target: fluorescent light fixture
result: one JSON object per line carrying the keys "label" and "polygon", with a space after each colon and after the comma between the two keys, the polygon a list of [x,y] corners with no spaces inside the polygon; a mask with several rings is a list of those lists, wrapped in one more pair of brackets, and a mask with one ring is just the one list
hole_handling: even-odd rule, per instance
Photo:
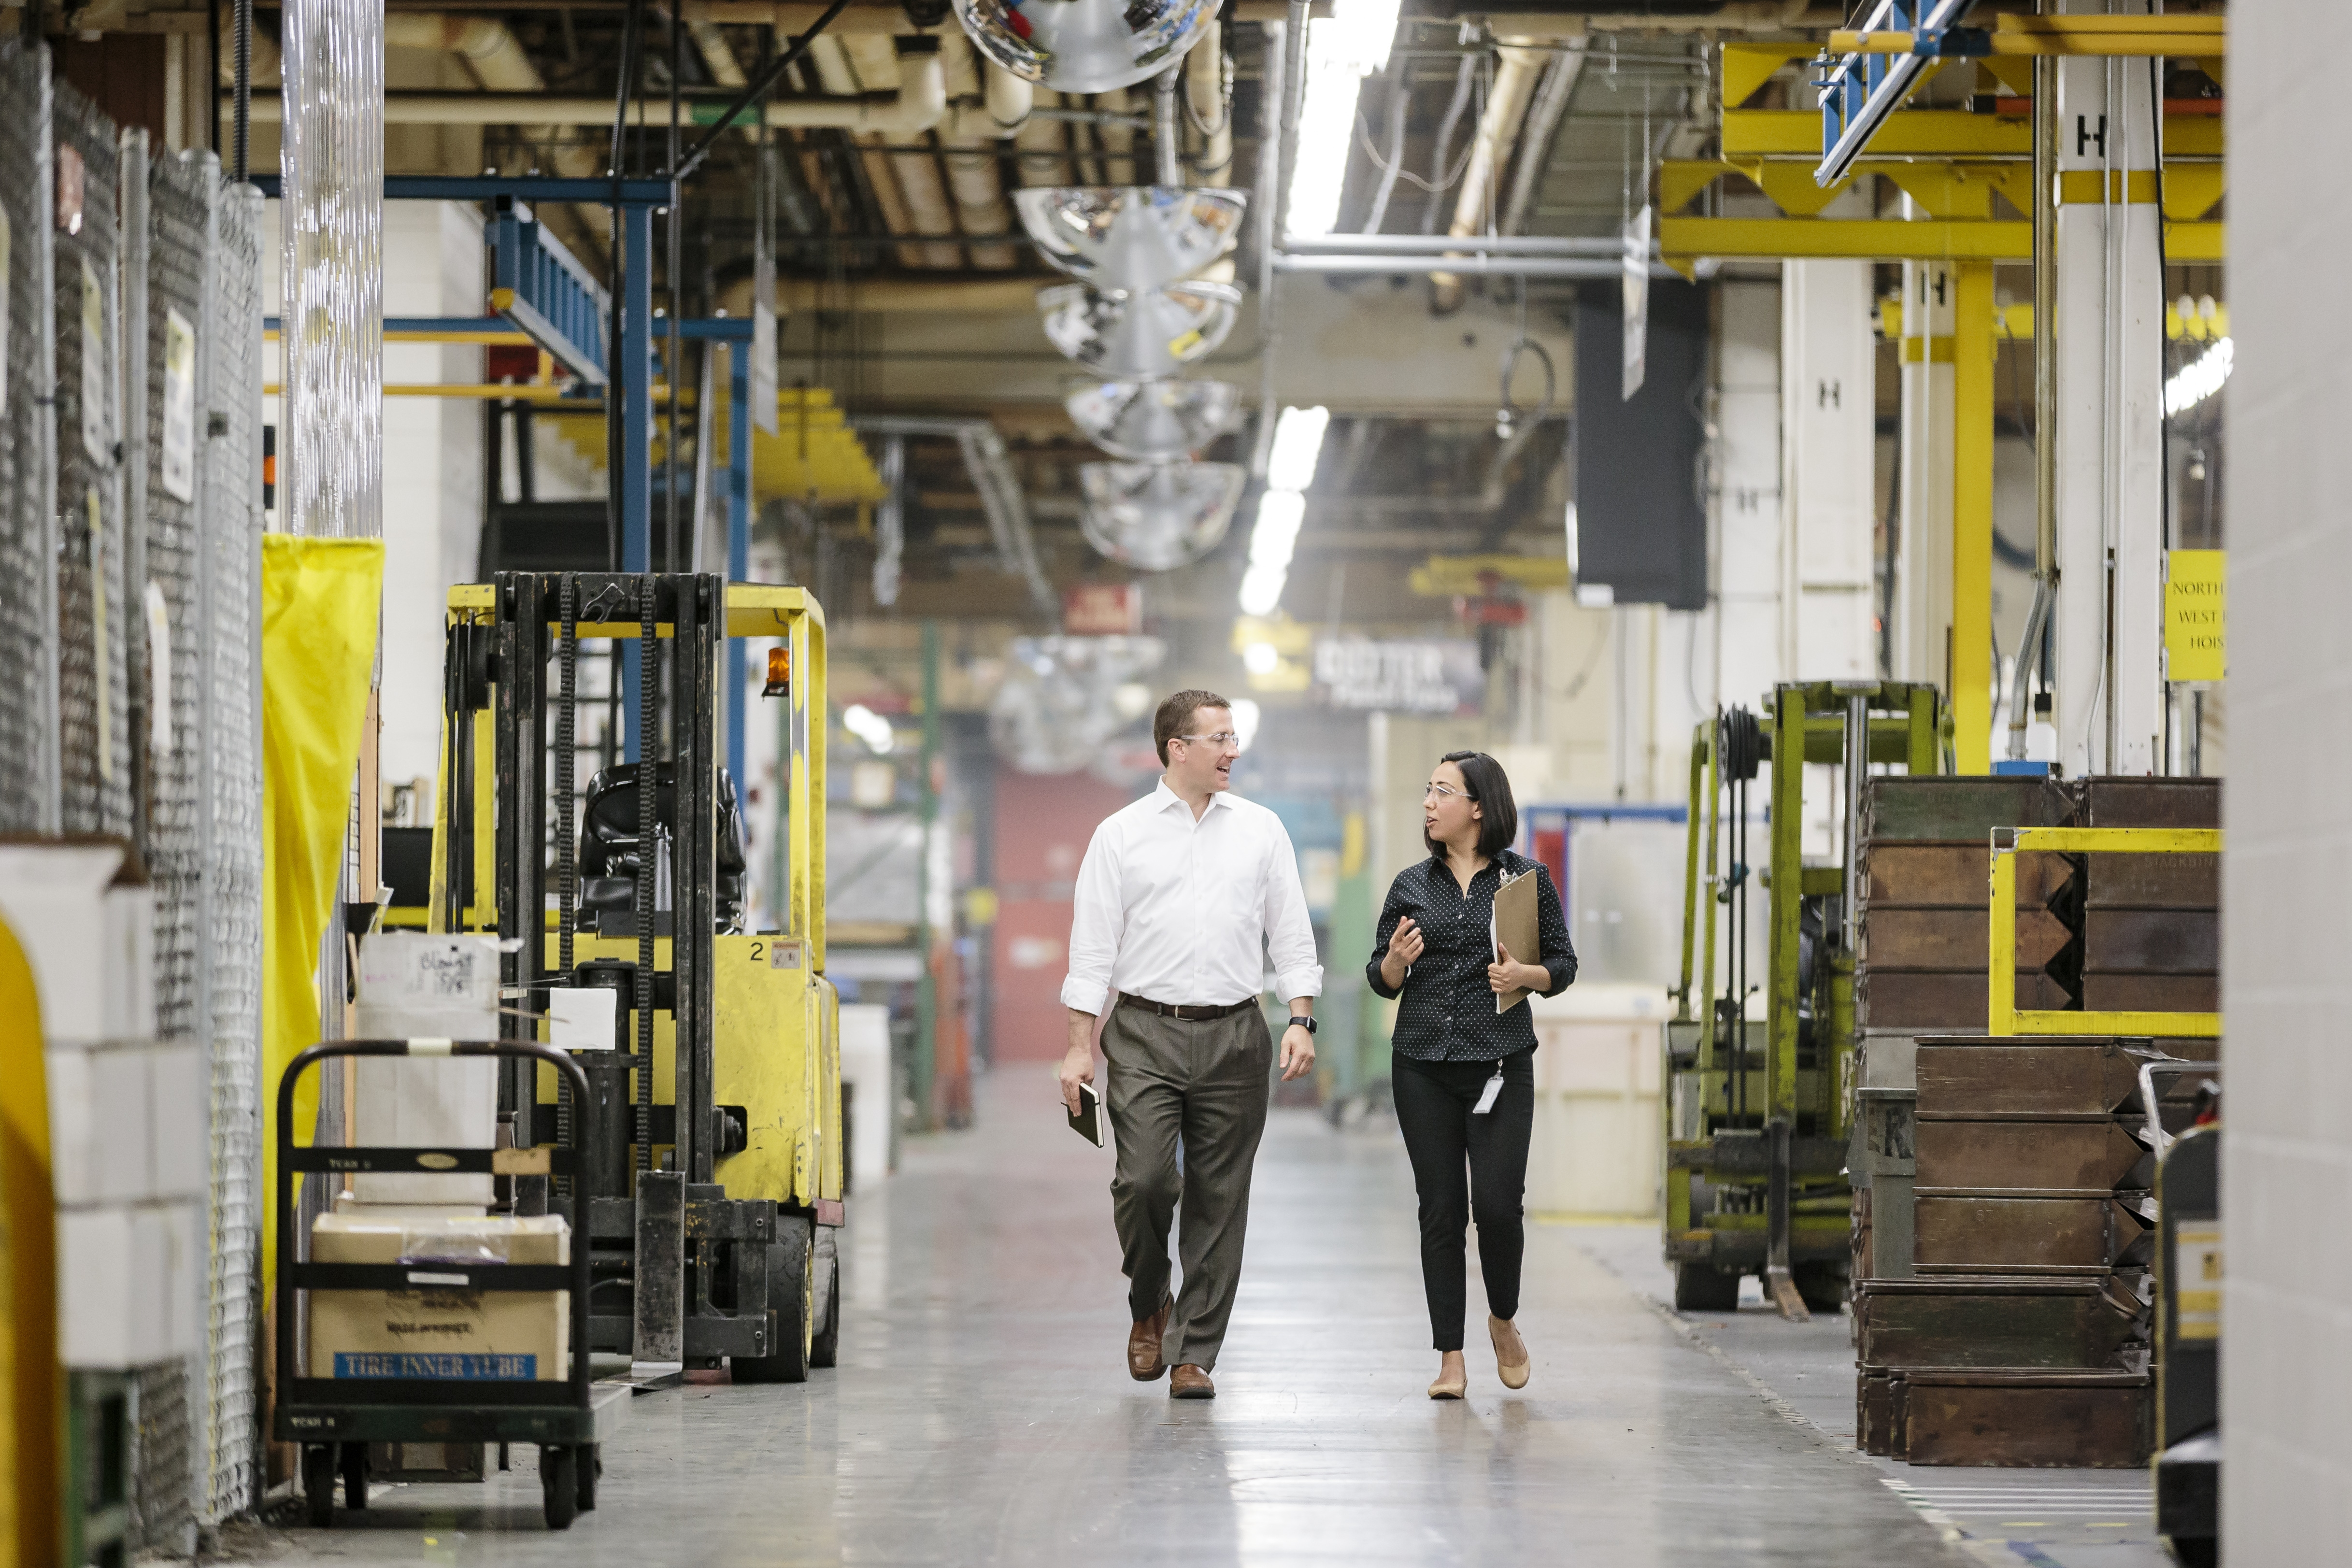
{"label": "fluorescent light fixture", "polygon": [[1319,405],[1307,408],[1286,406],[1279,416],[1268,458],[1267,482],[1270,490],[1304,492],[1312,483],[1329,418],[1328,408]]}
{"label": "fluorescent light fixture", "polygon": [[853,704],[843,714],[843,725],[877,754],[887,754],[892,750],[895,740],[894,731],[887,719],[861,704]]}
{"label": "fluorescent light fixture", "polygon": [[1279,567],[1252,566],[1244,574],[1239,592],[1239,605],[1244,614],[1257,616],[1270,616],[1277,606],[1286,583],[1286,569]]}
{"label": "fluorescent light fixture", "polygon": [[2233,339],[2225,337],[2219,340],[2200,356],[2174,374],[2164,387],[2164,409],[2168,417],[2186,413],[2220,390],[2231,374],[2233,363]]}
{"label": "fluorescent light fixture", "polygon": [[1250,543],[1249,560],[1251,566],[1286,571],[1303,520],[1304,497],[1292,490],[1276,489],[1265,492],[1261,498]]}
{"label": "fluorescent light fixture", "polygon": [[1243,651],[1243,659],[1245,669],[1252,675],[1261,676],[1273,673],[1280,665],[1280,653],[1272,644],[1265,642],[1254,642],[1245,646]]}
{"label": "fluorescent light fixture", "polygon": [[1334,16],[1308,22],[1307,77],[1286,226],[1288,236],[1311,238],[1330,233],[1337,218],[1357,116],[1357,100],[1363,78],[1385,68],[1398,27],[1400,0],[1351,0]]}
{"label": "fluorescent light fixture", "polygon": [[1260,705],[1253,700],[1243,699],[1234,701],[1231,708],[1240,749],[1245,752],[1253,742],[1261,721]]}

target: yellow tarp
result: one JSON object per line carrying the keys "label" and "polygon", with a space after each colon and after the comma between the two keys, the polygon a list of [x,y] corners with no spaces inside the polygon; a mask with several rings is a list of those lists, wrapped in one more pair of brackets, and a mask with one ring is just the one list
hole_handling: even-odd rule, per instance
{"label": "yellow tarp", "polygon": [[[316,984],[318,956],[338,899],[342,858],[378,637],[383,559],[382,541],[320,539],[268,533],[263,540],[262,628],[264,809],[262,1102],[265,1194],[262,1232],[265,1289],[274,1278],[275,1222],[280,1185],[275,1161],[278,1080],[292,1058],[320,1037],[320,1002]],[[307,1141],[316,1124],[319,1077],[306,1074],[295,1101],[296,1140]]]}
{"label": "yellow tarp", "polygon": [[13,933],[0,921],[0,1388],[5,1389],[5,1416],[0,1419],[0,1565],[30,1568],[59,1561],[59,1457],[65,1446],[58,1367],[49,1129],[39,1007],[31,967]]}

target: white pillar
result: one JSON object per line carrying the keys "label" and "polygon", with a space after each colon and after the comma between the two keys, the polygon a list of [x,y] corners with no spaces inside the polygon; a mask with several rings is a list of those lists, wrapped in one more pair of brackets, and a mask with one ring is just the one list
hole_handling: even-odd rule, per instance
{"label": "white pillar", "polygon": [[1784,575],[1781,478],[1780,306],[1777,284],[1738,280],[1719,285],[1720,324],[1717,395],[1717,601],[1720,629],[1718,682],[1721,701],[1760,710],[1773,686],[1790,673],[1784,665],[1780,584]]}
{"label": "white pillar", "polygon": [[[383,400],[385,563],[379,777],[388,785],[421,779],[420,809],[429,801],[437,770],[442,715],[445,608],[449,586],[476,580],[483,516],[482,405],[476,401],[404,396]],[[484,309],[482,220],[469,205],[454,203],[387,203],[383,235],[385,313],[397,316],[472,316]],[[383,348],[385,378],[390,383],[478,382],[483,378],[481,348],[393,343]]]}
{"label": "white pillar", "polygon": [[[2352,1360],[2340,1353],[2352,1278],[2342,1254],[2309,1225],[2318,1205],[2352,1184],[2352,1127],[2344,1115],[2352,1051],[2352,968],[2342,961],[2352,924],[2341,890],[2352,875],[2352,818],[2343,807],[2340,715],[2352,685],[2352,653],[2335,631],[2352,577],[2352,294],[2314,284],[2314,261],[2352,253],[2352,204],[2314,196],[2323,150],[2352,144],[2352,104],[2336,51],[2314,45],[2342,26],[2342,0],[2265,0],[2232,15],[2230,70],[2256,91],[2231,112],[2229,238],[2235,373],[2229,384],[2229,782],[2226,787],[2222,965],[2229,1082],[2221,1188],[2225,1235],[2222,1517],[2224,1560],[2236,1564],[2315,1563],[2337,1558],[2352,1522]],[[2209,767],[2218,725],[2208,724]]]}
{"label": "white pillar", "polygon": [[1954,371],[1956,280],[1953,268],[1942,261],[1904,264],[1899,355],[1901,393],[1899,489],[1892,659],[1894,679],[1931,682],[1949,691],[1948,637],[1951,619],[1955,408]]}
{"label": "white pillar", "polygon": [[1875,676],[1873,576],[1874,511],[1874,348],[1871,321],[1871,264],[1865,261],[1794,260],[1783,263],[1781,335],[1782,510],[1788,536],[1781,576],[1781,667],[1796,679],[1861,679]]}
{"label": "white pillar", "polygon": [[[2164,688],[2161,677],[2162,547],[2162,285],[2149,68],[2145,60],[2084,58],[2059,62],[2059,205],[2057,216],[2058,593],[2055,626],[2055,715],[2066,773],[2159,773],[2163,768]],[[2079,0],[2069,10],[2105,13],[2106,4]]]}

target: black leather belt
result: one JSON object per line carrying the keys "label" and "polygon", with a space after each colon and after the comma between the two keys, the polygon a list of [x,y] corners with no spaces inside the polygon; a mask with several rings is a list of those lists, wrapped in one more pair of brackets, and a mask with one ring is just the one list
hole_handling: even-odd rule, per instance
{"label": "black leather belt", "polygon": [[1183,1021],[1213,1021],[1231,1016],[1259,1005],[1255,998],[1225,1005],[1169,1005],[1133,995],[1121,994],[1118,1005],[1129,1006]]}

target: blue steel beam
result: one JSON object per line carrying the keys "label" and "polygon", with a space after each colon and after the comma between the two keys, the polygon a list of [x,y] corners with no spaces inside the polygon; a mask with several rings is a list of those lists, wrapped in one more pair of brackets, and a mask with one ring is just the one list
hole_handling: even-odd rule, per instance
{"label": "blue steel beam", "polygon": [[1885,120],[1895,111],[1944,50],[1945,34],[1962,23],[1977,0],[1878,0],[1855,31],[1913,31],[1916,52],[1899,57],[1851,53],[1842,58],[1814,84],[1822,89],[1822,158],[1815,172],[1817,185],[1826,188],[1843,179]]}

